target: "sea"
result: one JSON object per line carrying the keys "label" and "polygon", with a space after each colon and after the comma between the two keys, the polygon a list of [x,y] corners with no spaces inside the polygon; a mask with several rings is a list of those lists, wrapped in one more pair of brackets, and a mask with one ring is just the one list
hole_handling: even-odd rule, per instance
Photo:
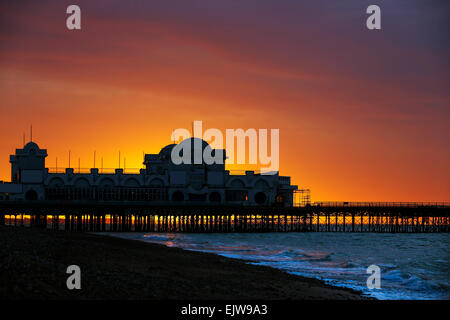
{"label": "sea", "polygon": [[[231,258],[244,260],[250,264],[267,266],[283,270],[289,273],[322,280],[331,285],[355,289],[368,296],[384,300],[427,300],[431,299],[446,300],[450,299],[450,233],[417,233],[413,234],[399,233],[395,234],[383,233],[331,233],[327,232],[309,233],[169,233],[111,233],[106,234],[123,238],[137,240],[190,250],[212,253]],[[372,265],[378,266],[380,271],[380,288],[368,288],[367,281],[372,274],[367,268]]]}

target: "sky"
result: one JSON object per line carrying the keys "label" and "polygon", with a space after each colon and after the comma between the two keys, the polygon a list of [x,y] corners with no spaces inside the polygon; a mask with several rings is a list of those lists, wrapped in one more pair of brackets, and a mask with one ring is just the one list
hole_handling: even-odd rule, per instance
{"label": "sky", "polygon": [[[48,150],[47,167],[66,167],[70,149],[73,168],[80,158],[81,168],[93,168],[93,152],[110,168],[118,167],[118,151],[129,168],[142,168],[142,153],[157,153],[164,146],[171,143],[171,132],[178,128],[190,129],[193,120],[202,120],[204,128],[280,129],[280,175],[291,175],[293,184],[312,190],[312,201],[450,201],[450,168],[449,43],[446,35],[450,5],[449,1],[377,0],[381,10],[381,30],[368,30],[366,9],[374,1],[229,0],[225,1],[191,0],[154,1],[146,0],[0,1],[0,180],[10,181],[9,155],[22,146],[24,132],[28,142],[32,123],[34,141]],[[81,30],[68,30],[66,8],[75,3],[81,8]]]}

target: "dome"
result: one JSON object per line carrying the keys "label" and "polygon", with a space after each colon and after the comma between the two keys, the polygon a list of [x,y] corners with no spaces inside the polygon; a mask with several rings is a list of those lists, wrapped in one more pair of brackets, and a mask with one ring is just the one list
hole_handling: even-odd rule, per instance
{"label": "dome", "polygon": [[172,149],[177,145],[175,144],[171,144],[169,145],[168,145],[162,148],[159,153],[160,156],[170,156]]}
{"label": "dome", "polygon": [[203,139],[197,138],[189,138],[180,142],[177,146],[178,151],[180,156],[182,157],[183,155],[183,150],[189,150],[190,148],[191,160],[191,164],[195,164],[195,157],[196,154],[200,154],[200,160],[202,164],[203,162],[203,153],[207,148],[211,149],[210,145],[205,141]]}
{"label": "dome", "polygon": [[34,142],[30,141],[22,148],[24,149],[16,149],[16,155],[33,156],[46,157],[47,155],[47,151],[48,150],[39,148],[39,146]]}
{"label": "dome", "polygon": [[180,145],[189,144],[190,144],[191,147],[193,151],[196,146],[201,144],[202,151],[203,150],[210,145],[207,142],[200,138],[198,138],[192,137],[194,138],[190,138],[183,140],[184,141],[180,142]]}
{"label": "dome", "polygon": [[25,145],[23,149],[24,149],[25,152],[37,152],[35,151],[39,150],[39,146],[35,143],[31,141],[29,142]]}
{"label": "dome", "polygon": [[[198,138],[189,138],[180,142],[179,146],[184,149],[185,148],[189,148],[190,146],[191,152],[192,161],[194,161],[194,157],[195,151],[200,150],[202,156],[204,151],[207,148],[211,148],[207,142],[202,139]],[[181,150],[181,156],[183,152]]]}

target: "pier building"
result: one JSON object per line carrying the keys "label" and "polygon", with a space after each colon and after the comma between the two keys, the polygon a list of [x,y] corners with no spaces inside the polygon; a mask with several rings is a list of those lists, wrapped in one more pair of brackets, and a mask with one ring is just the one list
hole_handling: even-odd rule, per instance
{"label": "pier building", "polygon": [[[11,170],[11,182],[5,183],[0,183],[0,200],[42,200],[141,201],[156,202],[160,204],[177,202],[187,205],[191,204],[261,206],[270,206],[293,207],[293,191],[297,190],[297,186],[291,184],[290,176],[280,176],[277,171],[271,175],[263,175],[254,171],[247,171],[237,174],[225,169],[226,150],[211,149],[213,154],[220,151],[224,161],[220,163],[207,164],[203,161],[196,164],[174,164],[171,158],[171,153],[176,144],[164,146],[158,154],[145,154],[143,161],[144,168],[140,169],[139,173],[128,173],[122,168],[118,168],[111,172],[104,173],[101,168],[91,168],[87,172],[70,168],[66,168],[62,170],[50,170],[46,166],[47,149],[41,149],[35,142],[30,141],[21,149],[16,149],[15,154],[10,156]],[[180,142],[195,145],[194,140],[199,138],[191,138]],[[205,148],[210,148],[208,143],[200,139],[203,153]]]}

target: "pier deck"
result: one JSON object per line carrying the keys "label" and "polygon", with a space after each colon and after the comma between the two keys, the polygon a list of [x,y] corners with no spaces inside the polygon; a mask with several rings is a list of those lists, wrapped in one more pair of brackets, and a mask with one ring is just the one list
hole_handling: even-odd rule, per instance
{"label": "pier deck", "polygon": [[163,203],[140,201],[59,201],[55,200],[33,201],[0,201],[0,224],[37,226],[72,231],[115,231],[172,232],[337,232],[450,232],[450,203],[360,202],[318,202],[305,206],[283,207],[264,207],[221,205],[210,206],[201,204]]}

